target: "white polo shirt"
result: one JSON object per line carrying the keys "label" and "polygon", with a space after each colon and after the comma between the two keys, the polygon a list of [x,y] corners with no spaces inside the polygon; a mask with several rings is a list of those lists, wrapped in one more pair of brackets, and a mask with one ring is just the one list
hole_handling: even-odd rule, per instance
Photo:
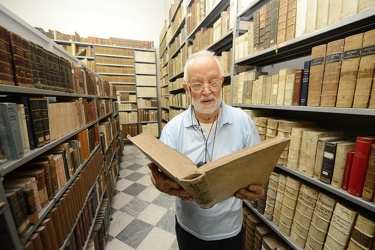
{"label": "white polo shirt", "polygon": [[[176,200],[176,215],[178,223],[187,231],[193,235],[203,240],[218,240],[232,237],[236,235],[240,232],[243,220],[242,205],[242,200],[232,197],[208,209],[202,209],[194,202],[188,201],[184,201],[177,197]],[[254,123],[248,115],[243,110],[229,106],[222,102],[221,114],[217,121],[217,125],[212,126],[212,130],[207,142],[207,150],[210,157],[214,160],[260,142],[258,134]],[[205,143],[197,121],[190,105],[188,110],[176,116],[167,123],[162,132],[160,140],[188,157],[197,164],[205,160]],[[205,132],[205,139],[209,134]],[[207,155],[206,160],[209,161]]]}

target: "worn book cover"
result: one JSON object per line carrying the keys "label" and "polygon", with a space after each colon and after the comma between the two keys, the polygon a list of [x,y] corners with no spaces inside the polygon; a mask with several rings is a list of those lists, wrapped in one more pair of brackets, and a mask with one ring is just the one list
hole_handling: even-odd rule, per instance
{"label": "worn book cover", "polygon": [[149,134],[143,133],[134,137],[128,135],[127,138],[133,143],[155,164],[167,175],[181,185],[193,198],[196,203],[203,208],[208,208],[232,196],[238,190],[252,184],[264,185],[268,180],[280,155],[289,142],[289,138],[282,137],[278,136],[269,140],[263,141],[258,144],[220,158],[212,162],[207,163],[199,168],[187,157],[173,149]]}

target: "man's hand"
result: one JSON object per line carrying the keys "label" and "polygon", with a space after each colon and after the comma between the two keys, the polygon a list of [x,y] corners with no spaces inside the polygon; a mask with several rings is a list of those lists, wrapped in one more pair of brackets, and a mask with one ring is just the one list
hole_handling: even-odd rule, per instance
{"label": "man's hand", "polygon": [[152,182],[159,191],[166,193],[170,195],[177,196],[184,200],[192,201],[193,199],[178,183],[171,179],[159,170],[157,166],[155,164],[151,163],[147,166],[151,169],[151,173],[150,177]]}
{"label": "man's hand", "polygon": [[260,199],[265,193],[263,186],[259,185],[250,185],[246,188],[244,188],[237,191],[234,195],[236,198],[240,199],[244,199],[250,201],[256,201]]}

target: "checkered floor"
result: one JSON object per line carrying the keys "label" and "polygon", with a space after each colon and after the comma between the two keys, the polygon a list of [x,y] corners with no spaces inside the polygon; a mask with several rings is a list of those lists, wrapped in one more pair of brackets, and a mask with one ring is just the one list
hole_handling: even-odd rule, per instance
{"label": "checkered floor", "polygon": [[149,175],[150,171],[147,165],[150,161],[132,144],[125,144],[123,160],[121,164],[114,198],[112,206],[112,219],[110,223],[108,239],[107,240],[106,250],[130,250],[134,249],[145,250],[178,250],[178,247],[174,230],[175,222],[174,198],[158,191],[151,182]]}

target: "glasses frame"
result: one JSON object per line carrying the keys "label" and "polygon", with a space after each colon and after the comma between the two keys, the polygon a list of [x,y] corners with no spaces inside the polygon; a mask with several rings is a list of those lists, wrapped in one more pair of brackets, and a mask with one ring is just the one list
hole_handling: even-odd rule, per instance
{"label": "glasses frame", "polygon": [[[196,83],[190,84],[189,82],[189,86],[192,91],[192,92],[199,93],[203,91],[205,87],[204,88],[205,84],[201,83]],[[213,81],[209,83],[208,82],[208,87],[211,91],[215,91],[219,90],[222,84],[223,83],[219,80],[217,81]],[[217,84],[217,86],[213,86],[212,84]],[[197,86],[200,86],[198,89]]]}

